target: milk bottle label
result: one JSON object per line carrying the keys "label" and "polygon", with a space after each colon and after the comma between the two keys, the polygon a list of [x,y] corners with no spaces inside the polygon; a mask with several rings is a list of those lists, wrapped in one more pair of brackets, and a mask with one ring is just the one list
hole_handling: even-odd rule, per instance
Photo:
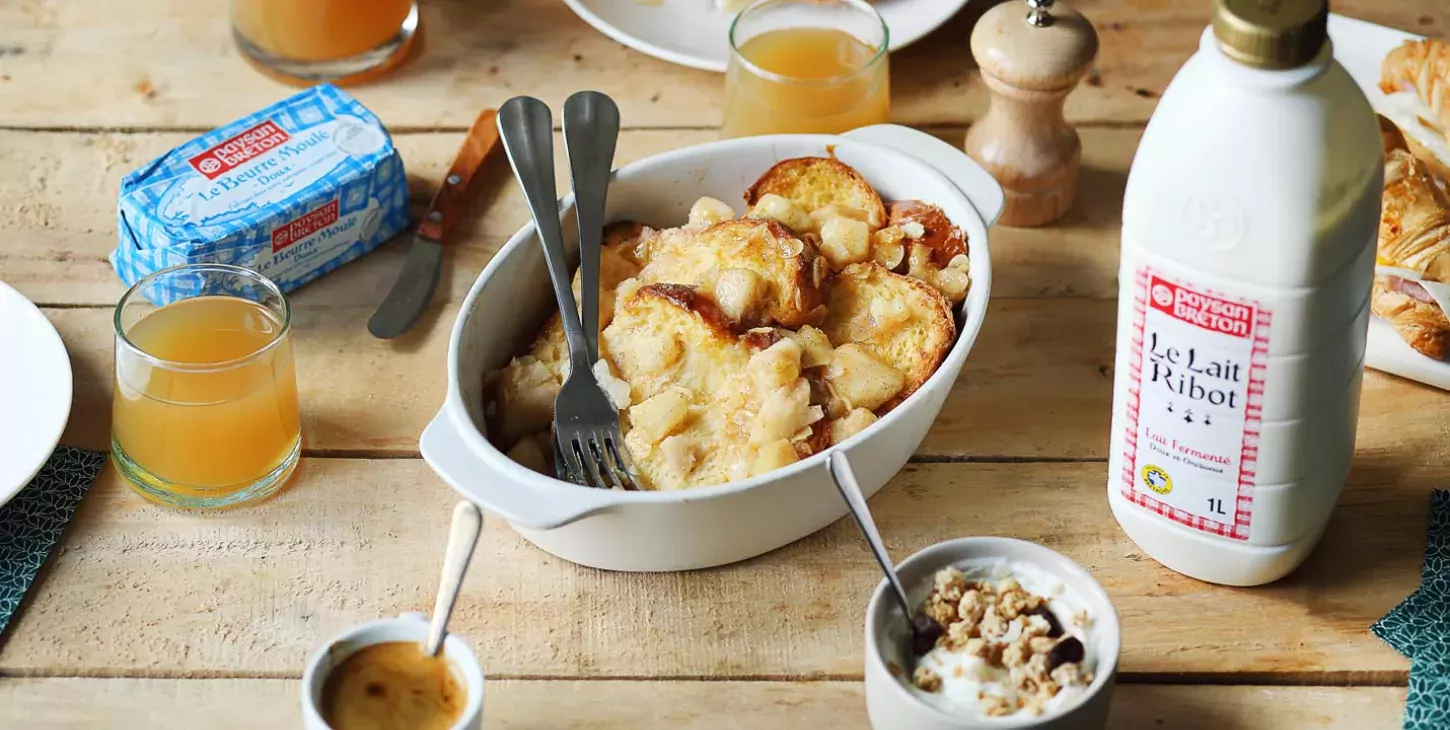
{"label": "milk bottle label", "polygon": [[1248,540],[1268,345],[1270,314],[1261,304],[1194,287],[1144,266],[1135,272],[1122,488],[1125,499],[1190,528],[1233,539]]}

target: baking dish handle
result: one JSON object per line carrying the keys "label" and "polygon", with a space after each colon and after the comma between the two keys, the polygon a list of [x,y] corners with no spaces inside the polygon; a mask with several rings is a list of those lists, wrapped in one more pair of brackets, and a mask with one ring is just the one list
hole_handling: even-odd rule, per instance
{"label": "baking dish handle", "polygon": [[880,124],[855,129],[841,136],[886,147],[910,156],[935,169],[961,190],[976,209],[988,228],[994,225],[1002,210],[1005,198],[1002,188],[990,174],[963,151],[929,134],[902,125]]}
{"label": "baking dish handle", "polygon": [[425,429],[420,439],[420,451],[425,461],[455,490],[484,509],[500,516],[509,522],[526,528],[546,530],[563,526],[612,507],[614,502],[610,491],[561,486],[567,493],[551,494],[552,490],[544,490],[518,483],[481,464],[478,457],[471,451],[445,410],[439,413]]}

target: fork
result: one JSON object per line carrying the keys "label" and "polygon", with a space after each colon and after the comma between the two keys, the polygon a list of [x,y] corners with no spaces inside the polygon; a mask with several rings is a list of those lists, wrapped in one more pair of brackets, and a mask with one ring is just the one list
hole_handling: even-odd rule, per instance
{"label": "fork", "polygon": [[[575,203],[580,230],[581,289],[593,337],[586,332],[573,296],[555,191],[552,119],[548,105],[532,97],[514,97],[499,108],[499,126],[504,148],[526,199],[541,242],[568,344],[570,369],[555,401],[555,466],[559,478],[589,487],[635,490],[639,485],[623,439],[618,412],[596,379],[591,366],[597,357],[599,261],[602,232],[603,203],[618,125],[618,109],[600,93],[590,97],[572,96],[566,106],[566,137],[580,141],[569,146],[576,193],[589,199]],[[591,124],[603,129],[597,136],[608,140],[608,152],[584,149],[596,140]],[[571,135],[571,128],[584,134]]]}

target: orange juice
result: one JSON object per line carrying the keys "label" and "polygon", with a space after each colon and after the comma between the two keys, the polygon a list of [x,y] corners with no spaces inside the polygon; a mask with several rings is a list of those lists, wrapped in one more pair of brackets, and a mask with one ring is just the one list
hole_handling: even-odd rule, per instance
{"label": "orange juice", "polygon": [[275,314],[259,303],[230,296],[202,296],[173,303],[144,315],[125,331],[125,339],[149,358],[118,345],[112,433],[118,461],[129,461],[148,477],[146,486],[181,495],[195,495],[213,499],[254,486],[283,467],[289,467],[301,440],[298,397],[290,337]]}
{"label": "orange juice", "polygon": [[890,120],[888,59],[874,46],[841,29],[798,27],[763,31],[740,44],[727,70],[727,96],[722,135],[728,137],[778,133],[837,133]]}
{"label": "orange juice", "polygon": [[270,54],[296,61],[328,61],[349,58],[378,48],[397,35],[413,7],[413,0],[232,0],[233,27],[251,42]]}

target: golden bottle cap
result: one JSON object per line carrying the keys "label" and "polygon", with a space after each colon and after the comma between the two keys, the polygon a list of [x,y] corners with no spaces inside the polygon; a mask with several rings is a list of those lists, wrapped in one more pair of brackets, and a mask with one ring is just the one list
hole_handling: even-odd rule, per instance
{"label": "golden bottle cap", "polygon": [[1213,27],[1218,44],[1225,54],[1243,64],[1259,68],[1284,69],[1304,65],[1316,56],[1327,40],[1328,0],[1215,0]]}

